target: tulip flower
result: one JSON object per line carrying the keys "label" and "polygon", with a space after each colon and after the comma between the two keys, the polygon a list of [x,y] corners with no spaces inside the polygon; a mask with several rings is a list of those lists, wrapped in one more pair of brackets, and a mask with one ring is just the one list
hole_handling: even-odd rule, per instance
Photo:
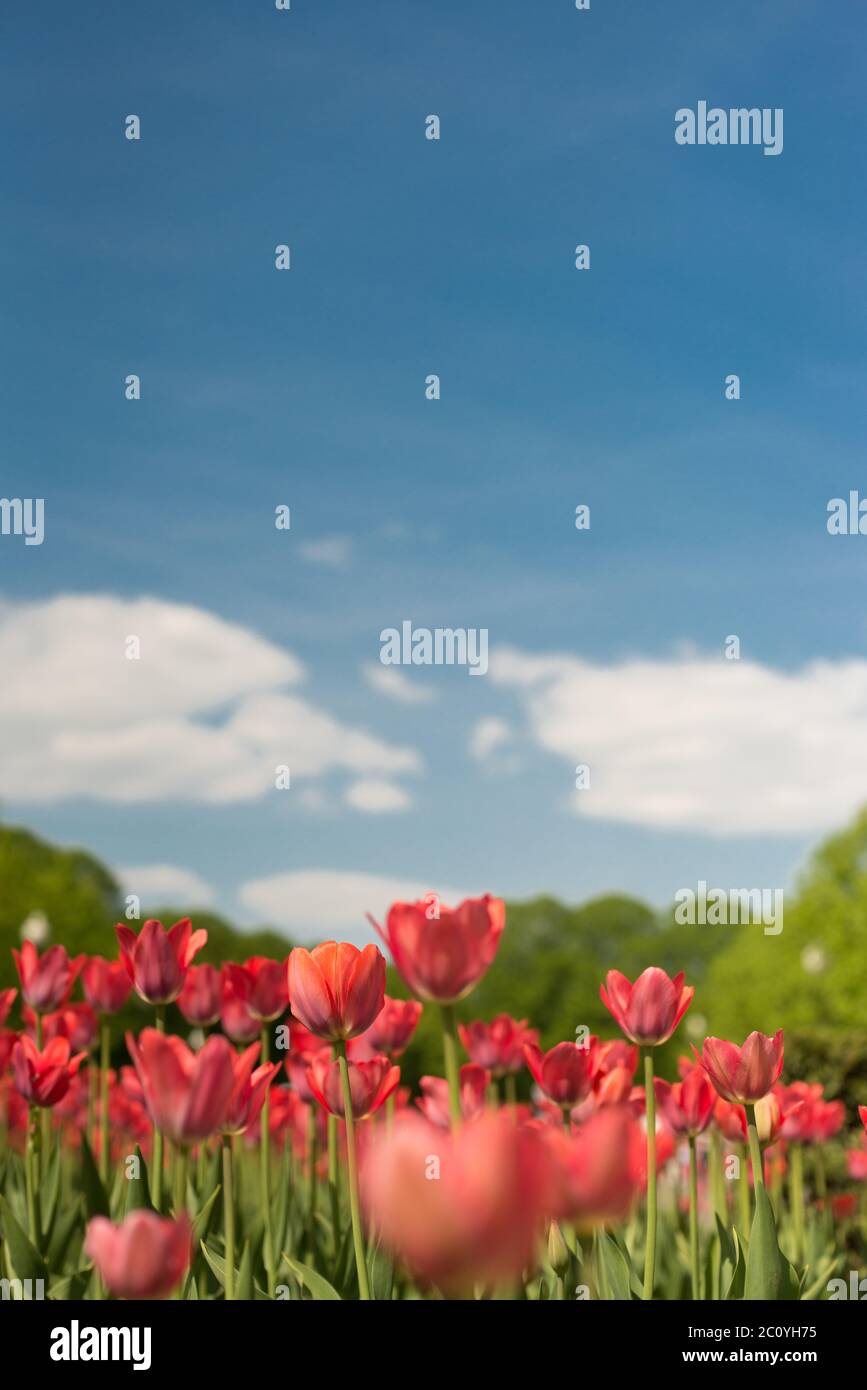
{"label": "tulip flower", "polygon": [[176,1000],[181,992],[187,970],[195,956],[207,941],[207,931],[201,929],[193,932],[190,920],[185,918],[178,921],[167,932],[160,921],[151,918],[145,921],[138,936],[127,926],[119,924],[115,928],[123,962],[136,991],[143,1000],[157,1006],[163,1006]]}
{"label": "tulip flower", "polygon": [[439,1003],[442,1020],[445,1069],[448,1082],[452,1123],[456,1126],[460,1121],[459,1070],[454,1004],[472,991],[486,973],[494,958],[505,923],[505,906],[502,900],[489,896],[466,900],[453,910],[443,906],[433,894],[415,903],[396,903],[389,909],[384,930],[371,916],[370,921],[391,951],[395,966],[410,989],[420,998]]}
{"label": "tulip flower", "polygon": [[85,960],[81,973],[82,985],[86,1000],[98,1015],[114,1015],[122,1009],[127,1001],[132,988],[132,982],[123,960],[108,960],[99,956],[91,956]]}
{"label": "tulip flower", "polygon": [[536,1083],[548,1099],[567,1110],[584,1100],[591,1092],[596,1068],[597,1039],[591,1036],[586,1047],[574,1042],[562,1042],[543,1054],[540,1048],[534,1045],[525,1045],[524,1053],[527,1064]]}
{"label": "tulip flower", "polygon": [[614,1018],[623,1032],[632,1042],[644,1047],[661,1045],[671,1037],[693,999],[695,987],[684,985],[684,973],[679,973],[673,980],[659,967],[648,967],[632,985],[626,977],[616,970],[609,971],[604,985],[600,987],[600,998]]}
{"label": "tulip flower", "polygon": [[558,1215],[587,1231],[595,1226],[625,1220],[639,1189],[641,1174],[641,1155],[644,1143],[638,1124],[627,1106],[610,1106],[593,1114],[574,1134],[553,1129],[549,1137],[561,1176],[562,1190]]}
{"label": "tulip flower", "polygon": [[14,1080],[20,1094],[31,1104],[43,1107],[51,1107],[64,1097],[86,1054],[83,1052],[72,1056],[69,1040],[63,1036],[55,1036],[41,1051],[27,1034],[21,1034],[12,1052],[12,1067]]}
{"label": "tulip flower", "polygon": [[[867,1137],[863,1137],[860,1146],[846,1151],[846,1160],[849,1174],[855,1181],[867,1181]],[[864,1107],[859,1107],[859,1114]]]}
{"label": "tulip flower", "polygon": [[520,1072],[525,1064],[524,1046],[539,1046],[538,1031],[529,1027],[526,1020],[517,1021],[507,1014],[500,1014],[490,1024],[480,1021],[458,1026],[459,1035],[464,1047],[472,1062],[488,1071],[496,1078]]}
{"label": "tulip flower", "polygon": [[221,999],[220,1016],[222,1029],[232,1041],[243,1046],[260,1037],[262,1025],[260,1020],[250,1009],[248,992],[245,985],[239,986],[237,978],[231,972],[228,966],[224,966],[221,978]]}
{"label": "tulip flower", "polygon": [[732,1143],[747,1142],[747,1121],[746,1112],[743,1106],[733,1104],[719,1097],[715,1102],[713,1114],[714,1121],[721,1134]]}
{"label": "tulip flower", "polygon": [[710,1037],[705,1039],[700,1060],[719,1095],[735,1104],[752,1104],[766,1095],[777,1082],[782,1071],[784,1050],[782,1029],[772,1038],[756,1031],[749,1035],[741,1048],[730,1042]]}
{"label": "tulip flower", "polygon": [[255,1123],[262,1111],[269,1085],[279,1069],[276,1063],[264,1063],[256,1068],[255,1064],[260,1054],[260,1043],[254,1043],[240,1054],[233,1054],[234,1086],[221,1126],[221,1133],[230,1135],[242,1133]]}
{"label": "tulip flower", "polygon": [[192,1232],[189,1219],[184,1213],[178,1220],[168,1220],[149,1210],[132,1211],[118,1226],[104,1217],[93,1217],[87,1224],[84,1252],[93,1262],[109,1292],[116,1297],[134,1300],[149,1300],[163,1297],[178,1285],[189,1267]]}
{"label": "tulip flower", "polygon": [[501,900],[486,894],[483,898],[465,900],[454,911],[429,898],[413,903],[396,903],[388,911],[385,928],[369,918],[391,952],[396,968],[410,989],[419,997],[443,1004],[451,1004],[464,997],[479,983],[494,959],[505,922],[505,906]]}
{"label": "tulip flower", "polygon": [[[449,1129],[451,1123],[450,1118],[448,1086],[446,1079],[432,1076],[420,1077],[422,1096],[415,1101],[419,1109],[429,1122],[439,1128]],[[490,1082],[490,1073],[475,1064],[471,1063],[462,1067],[460,1073],[461,1116],[463,1120],[476,1119],[485,1107],[487,1088]]]}
{"label": "tulip flower", "polygon": [[12,947],[12,952],[20,979],[23,1001],[38,1014],[56,1011],[68,999],[84,958],[78,957],[70,960],[64,947],[60,945],[51,946],[41,958],[33,942],[24,940],[20,952]]}
{"label": "tulip flower", "polygon": [[385,959],[377,947],[371,944],[360,950],[352,944],[327,941],[310,951],[296,946],[290,954],[288,968],[288,984],[292,1014],[312,1033],[328,1042],[345,1041],[366,1031],[384,1006]]}
{"label": "tulip flower", "polygon": [[859,1106],[858,1111],[859,1117],[867,1133],[867,1106]]}
{"label": "tulip flower", "polygon": [[657,1160],[652,1048],[666,1042],[672,1035],[692,1001],[695,987],[685,985],[683,971],[672,979],[660,967],[649,967],[632,983],[617,970],[609,971],[604,985],[600,986],[600,998],[629,1040],[644,1048],[644,1077],[647,1124],[647,1231],[643,1293],[645,1299],[652,1299],[655,1268],[657,1209],[656,1178]]}
{"label": "tulip flower", "polygon": [[182,989],[177,1001],[177,1006],[187,1022],[196,1027],[205,1028],[212,1026],[220,1018],[222,1002],[223,982],[220,971],[214,966],[208,963],[197,965],[190,965],[186,972]]}
{"label": "tulip flower", "polygon": [[225,968],[235,986],[237,993],[245,998],[250,1013],[262,1023],[274,1021],[284,1013],[288,1006],[287,963],[259,956],[249,958],[243,965],[229,963]]}
{"label": "tulip flower", "polygon": [[[360,1120],[377,1111],[399,1084],[401,1068],[392,1064],[386,1056],[378,1056],[369,1061],[348,1061],[352,1116],[356,1120]],[[315,1099],[330,1113],[340,1118],[345,1118],[344,1100],[339,1065],[323,1051],[313,1057],[307,1065],[308,1085]]]}
{"label": "tulip flower", "polygon": [[394,1060],[402,1055],[408,1045],[417,1026],[423,1007],[418,1001],[392,998],[385,995],[382,1009],[366,1031],[354,1038],[348,1049],[348,1054],[360,1060],[368,1060],[372,1055],[385,1054]]}
{"label": "tulip flower", "polygon": [[694,1138],[706,1129],[713,1115],[716,1094],[705,1073],[701,1067],[694,1067],[682,1081],[671,1084],[659,1078],[655,1078],[655,1091],[657,1100],[666,1120],[675,1134]]}
{"label": "tulip flower", "polygon": [[0,1026],[2,1026],[8,1016],[17,993],[16,988],[9,988],[4,990],[0,990]]}
{"label": "tulip flower", "polygon": [[734,1104],[743,1104],[747,1110],[747,1131],[754,1187],[764,1186],[764,1171],[759,1140],[757,1103],[765,1098],[779,1079],[782,1070],[784,1052],[783,1033],[780,1029],[773,1038],[756,1031],[750,1034],[741,1048],[728,1041],[707,1037],[704,1042],[701,1057],[693,1050],[720,1096]]}
{"label": "tulip flower", "polygon": [[222,1129],[235,1087],[234,1053],[229,1041],[218,1035],[210,1036],[200,1051],[195,1053],[176,1035],[167,1036],[152,1028],[144,1028],[137,1039],[127,1033],[127,1046],[140,1080],[147,1108],[156,1127],[178,1144],[185,1146],[208,1137]]}
{"label": "tulip flower", "polygon": [[481,1117],[450,1132],[433,1129],[421,1116],[407,1112],[396,1117],[392,1130],[375,1134],[365,1152],[362,1174],[362,1197],[368,1216],[384,1245],[405,1263],[420,1281],[435,1285],[449,1297],[469,1296],[475,1284],[508,1286],[526,1267],[535,1265],[537,1245],[553,1209],[558,1188],[557,1172],[546,1138],[535,1128],[517,1124],[507,1111],[487,1110]]}

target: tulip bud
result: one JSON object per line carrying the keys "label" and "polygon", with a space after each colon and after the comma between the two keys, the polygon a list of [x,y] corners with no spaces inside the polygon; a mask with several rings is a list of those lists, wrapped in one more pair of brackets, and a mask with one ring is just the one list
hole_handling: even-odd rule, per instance
{"label": "tulip bud", "polygon": [[548,1232],[547,1251],[548,1261],[555,1273],[559,1276],[563,1275],[569,1267],[570,1255],[559,1225],[556,1221],[552,1221]]}

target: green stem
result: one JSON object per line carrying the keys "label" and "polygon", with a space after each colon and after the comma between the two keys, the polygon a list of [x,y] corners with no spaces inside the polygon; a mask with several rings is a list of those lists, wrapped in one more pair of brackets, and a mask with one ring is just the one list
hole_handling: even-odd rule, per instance
{"label": "green stem", "polygon": [[449,1098],[449,1109],[452,1128],[456,1130],[460,1127],[461,1119],[460,1084],[460,1074],[454,1006],[450,1004],[441,1004],[440,1009],[442,1024],[444,1059]]}
{"label": "green stem", "polygon": [[235,1301],[235,1222],[233,1156],[230,1136],[224,1135],[222,1141],[223,1204],[224,1218],[225,1274],[225,1300]]}
{"label": "green stem", "polygon": [[353,1112],[345,1043],[341,1041],[336,1044],[342,1087],[346,1140],[350,1203],[354,1247],[359,1287],[359,1297],[361,1301],[370,1301],[370,1295],[360,1214],[357,1160]]}
{"label": "green stem", "polygon": [[698,1177],[696,1139],[695,1135],[689,1135],[689,1144],[690,1169],[689,1174],[689,1232],[692,1294],[693,1300],[701,1300],[698,1216]]}
{"label": "green stem", "polygon": [[100,1021],[100,1150],[99,1169],[103,1184],[107,1185],[110,1163],[109,1087],[110,1039],[110,1024],[107,1016],[103,1016]]}
{"label": "green stem", "polygon": [[29,1105],[25,1161],[25,1174],[26,1194],[29,1234],[31,1242],[37,1250],[39,1246],[39,1224],[36,1195],[37,1188],[36,1173],[36,1158],[37,1126],[36,1107]]}
{"label": "green stem", "polygon": [[[276,1290],[276,1272],[274,1254],[273,1226],[271,1207],[271,1179],[270,1164],[271,1152],[270,1129],[270,1086],[266,1091],[260,1118],[260,1196],[262,1208],[264,1235],[264,1258],[269,1296],[274,1298]],[[260,1030],[260,1065],[269,1061],[269,1031],[267,1025],[263,1024]]]}
{"label": "green stem", "polygon": [[754,1188],[764,1187],[763,1164],[756,1123],[755,1107],[752,1103],[745,1107],[748,1124],[748,1137]]}
{"label": "green stem", "polygon": [[312,1102],[309,1110],[307,1152],[309,1173],[308,1242],[311,1259],[315,1259],[316,1249],[316,1219],[318,1203],[318,1174],[317,1170],[319,1154],[318,1147],[317,1106]]}
{"label": "green stem", "polygon": [[746,1148],[739,1146],[739,1154],[741,1174],[738,1180],[738,1189],[739,1207],[742,1236],[748,1238],[751,1225],[751,1215],[749,1185],[747,1180],[746,1161],[747,1153]]}
{"label": "green stem", "polygon": [[517,1104],[517,1089],[516,1076],[512,1073],[508,1073],[504,1079],[504,1086],[506,1101],[508,1105],[514,1109]]}
{"label": "green stem", "polygon": [[793,1224],[795,1265],[800,1265],[804,1257],[804,1202],[803,1149],[801,1143],[797,1142],[790,1147],[790,1204]]}
{"label": "green stem", "polygon": [[336,1116],[329,1113],[327,1123],[328,1161],[328,1178],[334,1249],[335,1256],[339,1253],[341,1236],[340,1225],[340,1202],[338,1160],[338,1121]]}
{"label": "green stem", "polygon": [[[160,1214],[162,1203],[163,1167],[163,1136],[160,1130],[155,1127],[153,1137],[152,1166],[152,1199],[155,1210]],[[157,1005],[156,1010],[155,1026],[158,1032],[165,1032],[165,1005]]]}
{"label": "green stem", "polygon": [[177,1219],[186,1207],[186,1193],[188,1162],[188,1149],[182,1145],[178,1145],[175,1154],[174,1185],[174,1214]]}
{"label": "green stem", "polygon": [[647,1223],[643,1296],[644,1300],[652,1300],[654,1283],[657,1223],[657,1184],[656,1161],[655,1104],[653,1054],[649,1047],[645,1052],[644,1061],[647,1144]]}

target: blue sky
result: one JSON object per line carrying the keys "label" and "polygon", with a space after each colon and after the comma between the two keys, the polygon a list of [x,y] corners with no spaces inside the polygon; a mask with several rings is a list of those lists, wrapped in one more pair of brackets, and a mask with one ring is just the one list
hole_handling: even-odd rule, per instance
{"label": "blue sky", "polygon": [[[699,877],[739,886],[786,884],[809,848],[867,797],[864,538],[827,536],[826,502],[864,484],[865,356],[863,6],[792,0],[707,7],[597,0],[582,14],[564,0],[473,5],[295,0],[288,14],[263,1],[172,4],[43,4],[7,17],[0,102],[3,132],[2,495],[46,498],[45,544],[0,536],[0,651],[16,668],[7,707],[7,751],[36,750],[0,778],[5,817],[66,843],[82,843],[157,892],[181,869],[230,916],[277,919],[294,931],[347,930],[345,903],[381,911],[391,888],[415,885],[522,896],[549,890],[573,901],[616,888],[662,903]],[[271,706],[262,768],[278,744],[303,768],[316,712],[330,716],[321,751],[288,791],[228,789],[188,756],[191,730],[215,731],[242,710],[246,731],[263,713],[247,700],[288,692],[304,701]],[[411,671],[409,693],[370,683],[382,627],[414,624],[489,629],[493,670],[482,679],[455,668]],[[91,718],[66,693],[96,680],[107,653],[143,598],[156,634],[193,609],[186,646],[149,644],[149,698],[129,704],[126,670]],[[674,112],[698,104],[784,108],[784,152],[676,145]],[[213,700],[180,670],[224,656]],[[340,752],[360,729],[375,742],[353,761]],[[591,790],[572,796],[573,766],[590,763]],[[591,271],[573,269],[576,243],[591,245]],[[291,245],[292,271],[274,270],[276,244]],[[273,529],[278,503],[292,507],[291,533]],[[126,402],[122,382],[140,373],[143,399]],[[574,531],[576,504],[591,505],[590,532]],[[724,663],[723,641],[736,633],[743,660]],[[742,399],[724,400],[727,373],[741,375]],[[441,375],[442,400],[425,400],[427,374]],[[141,141],[123,138],[128,113],[141,117]],[[423,138],[427,114],[441,117],[440,142]],[[234,760],[258,744],[250,731],[227,753]],[[155,745],[148,719],[171,722]]]}

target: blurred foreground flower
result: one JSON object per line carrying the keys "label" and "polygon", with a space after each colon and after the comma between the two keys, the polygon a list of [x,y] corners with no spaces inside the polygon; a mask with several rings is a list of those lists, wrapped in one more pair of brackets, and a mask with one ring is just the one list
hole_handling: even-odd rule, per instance
{"label": "blurred foreground flower", "polygon": [[162,1297],[171,1291],[183,1277],[190,1263],[191,1229],[189,1218],[184,1214],[177,1220],[166,1219],[149,1210],[131,1212],[118,1226],[100,1215],[91,1219],[87,1226],[84,1249],[93,1262],[110,1293],[119,1298],[144,1300]]}
{"label": "blurred foreground flower", "polygon": [[228,1040],[218,1035],[211,1036],[196,1054],[176,1035],[167,1036],[152,1028],[144,1028],[137,1040],[129,1033],[126,1039],[142,1088],[147,1108],[157,1129],[184,1146],[208,1137],[222,1128],[235,1087],[235,1054]]}

